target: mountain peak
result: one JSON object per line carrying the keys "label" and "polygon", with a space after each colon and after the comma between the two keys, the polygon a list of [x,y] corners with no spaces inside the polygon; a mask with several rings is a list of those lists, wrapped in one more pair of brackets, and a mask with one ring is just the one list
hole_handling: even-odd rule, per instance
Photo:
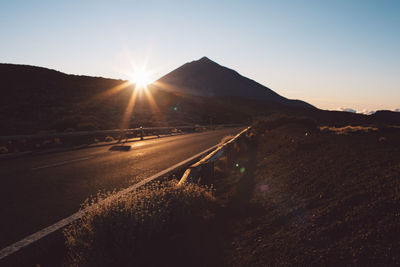
{"label": "mountain peak", "polygon": [[[212,96],[223,97],[227,96],[240,97],[249,99],[266,100],[293,106],[298,103],[285,98],[268,88],[256,82],[241,75],[237,72],[221,65],[205,56],[201,58],[185,64],[157,80],[162,84],[168,85],[168,90],[190,95],[211,97]],[[311,106],[305,103],[298,105],[307,106]]]}
{"label": "mountain peak", "polygon": [[202,63],[209,63],[218,64],[207,57],[205,56],[204,56],[198,60],[197,60],[193,62]]}
{"label": "mountain peak", "polygon": [[197,61],[213,61],[208,58],[208,57],[204,56]]}

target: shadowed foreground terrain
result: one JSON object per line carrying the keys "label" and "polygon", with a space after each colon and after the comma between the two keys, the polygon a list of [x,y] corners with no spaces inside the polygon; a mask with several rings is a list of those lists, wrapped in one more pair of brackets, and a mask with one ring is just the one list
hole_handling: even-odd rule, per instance
{"label": "shadowed foreground terrain", "polygon": [[294,123],[273,127],[263,124],[256,125],[257,135],[257,147],[238,160],[239,168],[246,168],[243,172],[237,171],[230,176],[229,180],[221,180],[217,182],[217,190],[224,191],[220,198],[221,204],[231,227],[229,234],[233,238],[227,253],[228,266],[269,266],[274,265],[319,266],[323,265],[334,266],[354,265],[359,266],[391,266],[400,264],[400,214],[398,208],[400,193],[400,147],[399,130],[365,132],[361,130],[353,133],[324,131],[314,131],[303,124]]}
{"label": "shadowed foreground terrain", "polygon": [[[81,264],[105,265],[138,263],[143,266],[171,265],[178,266],[292,266],[391,266],[400,264],[400,215],[398,209],[400,194],[400,144],[398,128],[354,127],[337,128],[327,127],[316,127],[314,121],[307,119],[286,118],[273,121],[257,123],[247,141],[238,146],[239,155],[231,166],[226,166],[226,160],[222,159],[216,165],[215,191],[191,186],[187,189],[177,188],[173,183],[135,197],[134,203],[128,198],[116,203],[103,206],[100,212],[95,212],[81,224],[77,223],[66,232],[71,260]],[[141,240],[140,247],[131,244],[131,238]],[[131,213],[137,206],[142,219]],[[119,237],[121,227],[125,228],[123,238]],[[151,257],[155,254],[163,257]]]}

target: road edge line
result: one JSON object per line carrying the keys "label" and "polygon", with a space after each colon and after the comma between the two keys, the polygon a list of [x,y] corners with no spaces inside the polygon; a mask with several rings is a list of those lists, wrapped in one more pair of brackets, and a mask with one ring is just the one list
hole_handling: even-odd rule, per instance
{"label": "road edge line", "polygon": [[[11,255],[25,247],[29,245],[66,226],[74,221],[79,219],[89,211],[90,207],[79,211],[53,224],[26,237],[21,240],[14,243],[0,250],[0,260],[1,260]],[[135,190],[140,187],[152,181],[160,178],[164,176],[169,174],[179,168],[181,168],[218,147],[218,144],[194,155],[187,159],[180,162],[145,179],[133,185],[118,192],[103,200],[104,201],[110,201],[130,192]]]}

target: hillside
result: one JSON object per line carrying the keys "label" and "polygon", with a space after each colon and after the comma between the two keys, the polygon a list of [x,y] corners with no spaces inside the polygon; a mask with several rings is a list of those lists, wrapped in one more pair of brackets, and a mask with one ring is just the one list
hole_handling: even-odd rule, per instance
{"label": "hillside", "polygon": [[[0,77],[1,81],[0,92],[2,96],[0,100],[1,131],[2,135],[20,133],[33,133],[44,130],[64,130],[68,128],[85,128],[85,122],[90,129],[89,122],[94,127],[112,117],[112,112],[120,112],[115,105],[106,101],[104,106],[100,108],[94,103],[90,101],[93,97],[110,88],[112,88],[122,83],[124,81],[93,77],[69,75],[56,71],[44,68],[31,66],[7,64],[0,64]],[[112,124],[105,124],[104,127],[112,126]],[[118,100],[123,101],[123,97]]]}
{"label": "hillside", "polygon": [[235,96],[250,99],[255,99],[279,103],[290,106],[295,106],[313,108],[310,104],[297,100],[290,100],[281,96],[267,87],[243,76],[233,70],[220,65],[206,57],[202,57],[201,59],[187,63],[164,76],[159,79],[156,84],[165,85],[168,90],[180,93],[202,96]]}
{"label": "hillside", "polygon": [[[127,81],[106,78],[72,75],[45,68],[25,65],[0,64],[0,92],[2,96],[0,100],[0,135],[26,134],[47,131],[64,131],[106,129],[112,129],[119,128],[134,86],[126,86],[112,94],[112,88],[122,87]],[[143,92],[138,95],[137,102],[128,127],[149,126],[160,126],[184,124],[231,123],[249,123],[254,116],[264,115],[297,106],[298,102],[292,102],[250,80],[207,59],[203,59],[194,63],[190,63],[186,64],[162,78],[153,85],[149,86],[149,91],[153,97],[157,107],[150,105],[149,100]],[[187,77],[181,77],[182,83],[176,75],[186,68],[188,64],[190,71],[194,67],[203,70],[203,85],[200,80],[194,80],[192,88],[213,88],[214,95],[207,94],[201,95],[193,94],[185,87],[178,91],[169,90],[170,86],[161,86],[166,84],[166,80],[173,78],[175,83],[188,84]],[[223,74],[216,79],[208,72],[207,67],[214,73],[216,69]],[[236,83],[241,84],[241,88],[233,86],[231,92],[223,91],[231,85]],[[248,97],[244,99],[239,90],[243,90]],[[206,75],[211,75],[209,80]],[[248,85],[249,90],[244,89]],[[215,86],[210,85],[215,82]]]}
{"label": "hillside", "polygon": [[[385,111],[369,116],[344,112],[333,112],[320,110],[302,101],[287,99],[268,88],[204,57],[202,59],[185,64],[161,78],[148,88],[154,102],[143,92],[139,93],[134,110],[126,127],[182,125],[197,124],[249,123],[260,117],[269,116],[273,114],[293,114],[311,117],[318,121],[328,124],[353,124],[382,122],[400,124],[400,113]],[[135,87],[122,80],[65,74],[61,72],[45,68],[25,65],[0,64],[0,122],[0,135],[29,134],[43,132],[56,132],[120,128],[130,98]]]}
{"label": "hillside", "polygon": [[310,121],[293,118],[257,123],[254,127],[251,149],[246,153],[242,153],[236,161],[238,165],[228,176],[223,176],[215,182],[219,208],[216,212],[216,221],[214,233],[218,233],[221,237],[215,235],[214,240],[224,240],[225,250],[225,266],[398,266],[400,262],[399,219],[398,205],[399,201],[399,181],[400,169],[399,128],[395,129],[358,127],[352,128],[316,128]]}
{"label": "hillside", "polygon": [[[130,85],[122,88],[114,93],[110,93],[113,88],[121,87],[127,81],[94,77],[69,75],[56,71],[39,67],[7,64],[0,64],[0,78],[2,82],[0,88],[0,118],[1,124],[0,129],[1,135],[6,135],[26,133],[35,133],[43,131],[85,130],[104,129],[112,129],[119,128],[134,87]],[[220,114],[214,121],[221,121],[227,119],[224,114],[230,113],[222,108],[200,98],[183,97],[151,86],[149,89],[158,107],[156,110],[151,108],[144,92],[138,94],[137,102],[128,127],[187,124],[204,123],[209,121],[207,114]]]}

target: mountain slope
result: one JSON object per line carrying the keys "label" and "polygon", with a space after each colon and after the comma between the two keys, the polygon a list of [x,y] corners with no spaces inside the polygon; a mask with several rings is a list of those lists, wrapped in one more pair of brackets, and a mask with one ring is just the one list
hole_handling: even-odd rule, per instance
{"label": "mountain slope", "polygon": [[[23,65],[5,64],[0,64],[0,95],[0,121],[1,119],[0,131],[1,135],[20,133],[33,133],[44,130],[64,130],[68,128],[80,129],[105,128],[111,127],[112,123],[107,122],[113,119],[112,112],[121,113],[116,106],[111,103],[109,98],[102,103],[96,103],[90,100],[97,95],[124,82],[125,81],[94,77],[70,75],[53,70],[40,67]],[[121,97],[117,99],[123,104],[128,97]],[[103,104],[103,108],[98,105]],[[87,127],[90,122],[91,126]]]}
{"label": "mountain slope", "polygon": [[256,82],[241,75],[235,71],[218,64],[206,57],[201,58],[201,59],[187,63],[160,78],[156,83],[170,91],[177,92],[183,94],[212,97],[215,96],[233,96],[274,102],[291,106],[312,107],[311,105],[302,101],[286,99],[270,89]]}
{"label": "mountain slope", "polygon": [[[124,87],[119,90],[111,90],[127,82],[126,81],[106,78],[71,75],[45,68],[33,66],[9,64],[0,64],[0,135],[29,134],[44,131],[61,131],[107,129],[115,129],[120,127],[133,91],[133,86]],[[244,123],[250,120],[255,111],[245,105],[240,110],[224,99],[204,97],[184,96],[160,89],[155,86],[149,86],[149,90],[157,107],[155,108],[144,92],[138,92],[135,106],[128,123],[125,127],[152,126],[160,126],[192,124],[224,123]]]}
{"label": "mountain slope", "polygon": [[[340,124],[376,122],[382,121],[400,124],[400,113],[378,112],[372,116],[342,112],[333,112],[316,109],[304,102],[288,100],[263,86],[207,59],[207,58],[188,63],[166,75],[149,87],[148,91],[152,96],[151,100],[145,92],[138,93],[134,109],[128,118],[126,127],[150,126],[164,126],[200,124],[248,123],[259,117],[274,114],[295,114],[299,116],[309,116],[324,124]],[[0,135],[29,134],[45,131],[61,131],[107,129],[115,129],[121,127],[133,89],[132,85],[123,86],[127,81],[107,78],[72,75],[41,67],[0,63]]]}

